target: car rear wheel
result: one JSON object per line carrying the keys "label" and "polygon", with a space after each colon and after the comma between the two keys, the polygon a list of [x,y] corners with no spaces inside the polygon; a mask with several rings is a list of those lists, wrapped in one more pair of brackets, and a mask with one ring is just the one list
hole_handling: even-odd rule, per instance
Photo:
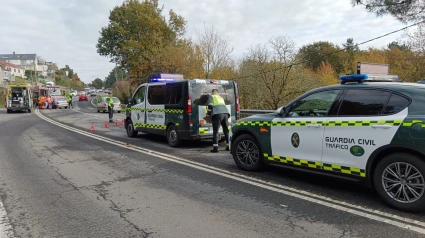
{"label": "car rear wheel", "polygon": [[11,110],[7,109],[7,113],[11,113]]}
{"label": "car rear wheel", "polygon": [[415,155],[406,153],[394,153],[383,158],[378,164],[375,169],[373,179],[375,190],[384,202],[397,209],[408,212],[416,212],[425,211],[425,162]]}
{"label": "car rear wheel", "polygon": [[260,170],[263,166],[263,158],[260,146],[256,139],[252,135],[248,134],[243,134],[235,139],[235,140],[231,147],[233,158],[238,167],[243,170],[250,171],[256,171]]}
{"label": "car rear wheel", "polygon": [[178,131],[176,126],[172,125],[168,127],[167,132],[167,141],[169,145],[169,146],[173,147],[177,147],[181,144],[181,140],[178,135]]}
{"label": "car rear wheel", "polygon": [[26,110],[29,112],[27,113],[31,113],[31,109]]}
{"label": "car rear wheel", "polygon": [[127,119],[126,122],[126,131],[128,136],[132,138],[136,137],[138,135],[138,131],[136,131],[133,124],[131,119]]}

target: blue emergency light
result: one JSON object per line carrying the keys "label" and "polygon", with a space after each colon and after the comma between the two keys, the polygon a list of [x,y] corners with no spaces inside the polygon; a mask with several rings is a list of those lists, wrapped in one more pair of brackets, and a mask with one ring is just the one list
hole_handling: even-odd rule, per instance
{"label": "blue emergency light", "polygon": [[369,74],[371,75],[365,74],[346,74],[348,75],[344,75],[340,76],[340,78],[341,84],[350,83],[355,83],[353,82],[359,83],[363,83],[364,81],[373,82],[391,82],[398,81],[399,77],[396,75],[377,75]]}
{"label": "blue emergency light", "polygon": [[184,78],[182,74],[156,74],[158,75],[153,75],[150,80],[150,82],[171,82],[184,80]]}

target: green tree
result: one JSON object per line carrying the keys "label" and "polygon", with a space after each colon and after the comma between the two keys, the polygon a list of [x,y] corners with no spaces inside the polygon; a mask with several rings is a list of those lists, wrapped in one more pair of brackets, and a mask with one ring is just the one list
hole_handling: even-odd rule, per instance
{"label": "green tree", "polygon": [[100,78],[95,78],[97,79],[93,80],[91,84],[92,84],[92,86],[98,89],[102,87],[103,87],[104,83]]}
{"label": "green tree", "polygon": [[398,48],[399,50],[404,51],[410,50],[410,47],[408,45],[404,44],[400,44],[399,42],[395,41],[392,42],[387,45],[388,49]]}
{"label": "green tree", "polygon": [[353,7],[360,5],[365,7],[368,12],[374,12],[377,16],[390,15],[396,17],[399,21],[404,22],[423,20],[425,19],[425,1],[421,0],[352,0]]}
{"label": "green tree", "polygon": [[128,75],[126,71],[122,68],[120,67],[116,67],[112,70],[111,70],[107,77],[105,78],[104,85],[106,88],[112,88],[112,87],[117,81],[125,79]]}
{"label": "green tree", "polygon": [[170,17],[168,23],[162,15],[163,9],[159,7],[158,0],[146,0],[142,1],[136,0],[125,0],[123,4],[114,8],[110,13],[108,26],[101,28],[100,35],[97,45],[97,52],[102,56],[111,57],[110,61],[116,63],[125,69],[130,72],[131,76],[139,79],[143,76],[145,80],[152,74],[162,70],[161,60],[158,60],[158,56],[162,54],[164,50],[170,46],[175,45],[178,40],[185,32],[186,22],[183,17],[179,16],[171,9],[169,13]]}
{"label": "green tree", "polygon": [[355,56],[360,50],[357,44],[355,44],[353,38],[348,38],[346,42],[346,43],[343,44],[347,57],[345,71],[347,71],[347,73],[354,73],[355,61]]}
{"label": "green tree", "polygon": [[300,57],[304,65],[316,71],[320,68],[323,63],[329,63],[335,70],[338,74],[344,71],[343,58],[343,54],[342,49],[338,46],[330,42],[320,41],[319,42],[315,42],[311,44],[304,46],[300,49],[298,57]]}

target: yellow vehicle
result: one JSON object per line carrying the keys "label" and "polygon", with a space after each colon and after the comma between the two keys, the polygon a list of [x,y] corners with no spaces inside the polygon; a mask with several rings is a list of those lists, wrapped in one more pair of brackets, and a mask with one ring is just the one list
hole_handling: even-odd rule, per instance
{"label": "yellow vehicle", "polygon": [[27,83],[10,83],[8,86],[7,90],[7,94],[6,103],[7,113],[9,113],[13,111],[26,111],[31,114],[31,109],[33,105],[32,95],[31,88]]}

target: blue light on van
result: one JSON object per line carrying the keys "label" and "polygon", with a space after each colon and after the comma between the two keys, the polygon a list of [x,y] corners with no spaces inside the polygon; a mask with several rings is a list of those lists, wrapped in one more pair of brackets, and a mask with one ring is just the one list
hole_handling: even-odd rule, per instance
{"label": "blue light on van", "polygon": [[156,74],[151,77],[150,82],[170,82],[177,81],[185,79],[184,78],[182,74]]}
{"label": "blue light on van", "polygon": [[150,79],[150,82],[173,82],[178,80],[175,79],[169,79],[157,78],[154,78]]}

